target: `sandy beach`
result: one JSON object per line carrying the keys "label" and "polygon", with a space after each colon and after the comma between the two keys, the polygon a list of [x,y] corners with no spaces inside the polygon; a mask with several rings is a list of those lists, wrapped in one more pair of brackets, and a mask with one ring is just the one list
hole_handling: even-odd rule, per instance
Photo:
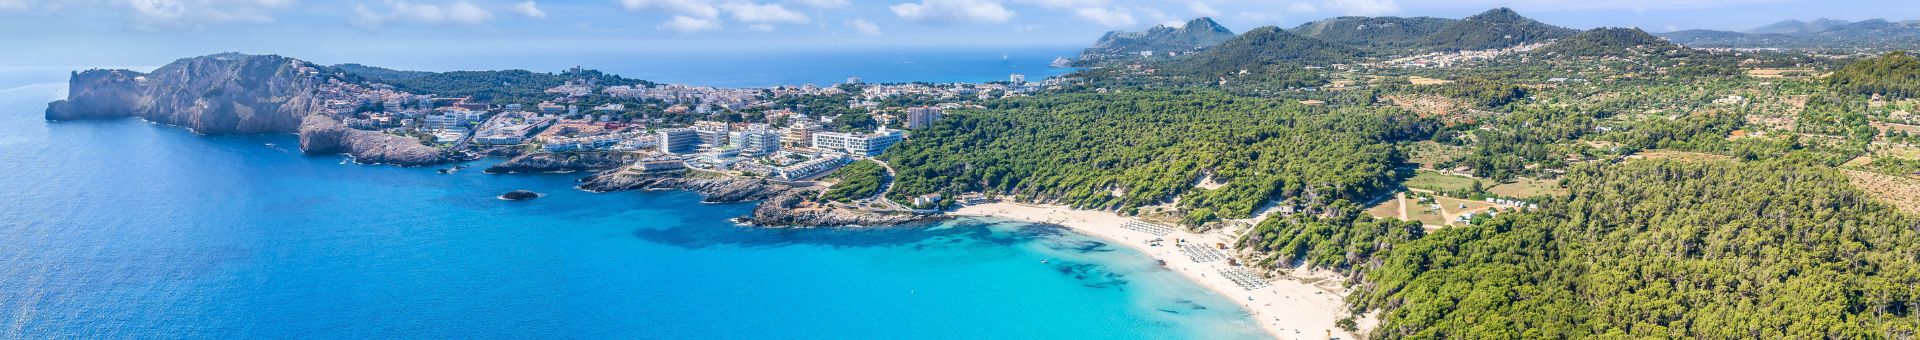
{"label": "sandy beach", "polygon": [[[1219,231],[1197,234],[1175,227],[1172,233],[1161,236],[1122,227],[1132,219],[1109,212],[1070,209],[1066,207],[1005,203],[991,203],[960,208],[949,214],[957,216],[983,216],[1060,225],[1082,233],[1125,245],[1166,263],[1167,267],[1208,288],[1230,298],[1252,314],[1266,332],[1280,339],[1326,339],[1330,337],[1344,339],[1359,338],[1336,327],[1335,321],[1347,315],[1343,290],[1318,286],[1292,278],[1272,278],[1269,286],[1252,290],[1241,287],[1219,273],[1230,266],[1223,260],[1200,262],[1181,252],[1173,240],[1180,239],[1212,248],[1215,243],[1231,243],[1236,238]],[[1311,272],[1301,270],[1291,274],[1295,277],[1310,277]],[[1157,238],[1165,240],[1158,246],[1149,245],[1149,241]],[[1363,328],[1370,322],[1361,321]]]}

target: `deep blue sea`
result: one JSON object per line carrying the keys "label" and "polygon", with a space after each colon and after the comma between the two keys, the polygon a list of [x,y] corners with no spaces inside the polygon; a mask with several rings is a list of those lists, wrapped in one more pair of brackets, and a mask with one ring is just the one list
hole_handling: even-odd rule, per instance
{"label": "deep blue sea", "polygon": [[[682,192],[587,193],[571,188],[579,174],[486,175],[474,168],[446,176],[428,168],[355,165],[338,156],[302,156],[291,135],[205,136],[137,120],[48,122],[41,119],[45,102],[64,96],[65,69],[0,68],[0,204],[0,338],[504,338],[833,339],[860,338],[933,339],[1024,338],[1144,339],[1220,339],[1261,337],[1255,322],[1225,297],[1208,292],[1132,250],[1048,226],[978,219],[886,228],[781,230],[738,227],[726,219],[749,212],[752,204],[701,204],[695,195]],[[548,196],[523,203],[496,200],[496,194],[526,188]]]}

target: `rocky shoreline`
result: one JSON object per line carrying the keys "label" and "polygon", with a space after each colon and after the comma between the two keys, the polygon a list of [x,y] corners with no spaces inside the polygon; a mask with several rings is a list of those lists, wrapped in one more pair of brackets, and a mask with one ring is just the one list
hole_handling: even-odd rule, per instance
{"label": "rocky shoreline", "polygon": [[375,164],[391,164],[401,166],[423,166],[447,163],[454,160],[439,149],[421,144],[415,139],[373,131],[368,131],[349,128],[334,119],[321,115],[311,115],[306,117],[300,127],[299,137],[301,150],[310,154],[323,154],[344,153],[354,157],[357,162]]}
{"label": "rocky shoreline", "polygon": [[869,226],[893,225],[944,218],[939,216],[902,213],[882,213],[813,204],[821,189],[809,187],[797,187],[757,178],[717,177],[697,177],[686,173],[666,174],[637,174],[620,170],[604,171],[582,179],[579,189],[592,192],[610,192],[634,190],[685,190],[702,195],[704,203],[732,203],[758,200],[762,201],[751,214],[736,219],[736,221],[756,226],[777,227]]}
{"label": "rocky shoreline", "polygon": [[629,173],[622,168],[635,160],[635,155],[620,152],[526,153],[527,149],[500,147],[481,150],[475,156],[427,145],[412,137],[352,128],[330,113],[321,97],[344,79],[322,72],[323,67],[301,60],[279,56],[225,53],[178,60],[147,73],[125,70],[90,70],[71,73],[68,98],[49,103],[44,116],[51,121],[68,120],[137,118],[182,127],[205,134],[297,133],[301,150],[309,154],[347,154],[360,163],[405,166],[427,166],[470,160],[480,156],[513,157],[484,170],[488,173],[574,172],[601,171],[581,180],[580,190],[598,192],[633,190],[688,190],[702,195],[707,203],[765,201],[750,214],[737,220],[755,225],[800,227],[856,225],[869,226],[898,224],[940,218],[932,215],[867,211],[828,203],[818,199],[821,188],[794,186],[761,178],[703,176],[698,172],[658,175]]}
{"label": "rocky shoreline", "polygon": [[598,171],[616,169],[634,161],[636,157],[630,154],[622,152],[586,152],[564,153],[543,153],[520,154],[505,161],[489,167],[483,171],[491,174],[514,173],[566,172]]}

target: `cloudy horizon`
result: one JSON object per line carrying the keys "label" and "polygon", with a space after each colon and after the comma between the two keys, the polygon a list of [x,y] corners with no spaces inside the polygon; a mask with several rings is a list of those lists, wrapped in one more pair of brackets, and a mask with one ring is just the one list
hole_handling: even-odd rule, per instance
{"label": "cloudy horizon", "polygon": [[874,48],[1006,48],[1086,46],[1107,30],[1141,30],[1158,24],[1175,25],[1197,17],[1210,17],[1237,32],[1270,25],[1286,27],[1337,16],[1425,16],[1458,18],[1501,6],[1546,23],[1582,29],[1603,26],[1637,27],[1655,32],[1689,29],[1743,30],[1783,20],[1810,20],[1818,18],[1911,20],[1915,18],[1883,17],[1892,13],[1919,13],[1920,5],[1894,0],[1860,0],[1843,7],[1815,0],[1546,0],[1542,1],[1330,0],[899,0],[861,2],[853,0],[375,0],[326,2],[291,0],[0,0],[0,27],[35,52],[0,56],[0,65],[47,65],[71,63],[150,64],[158,60],[222,51],[329,56],[346,59],[365,54],[393,53],[458,55],[462,53],[539,55],[556,51],[649,54],[733,52],[742,53],[780,53],[784,51]]}

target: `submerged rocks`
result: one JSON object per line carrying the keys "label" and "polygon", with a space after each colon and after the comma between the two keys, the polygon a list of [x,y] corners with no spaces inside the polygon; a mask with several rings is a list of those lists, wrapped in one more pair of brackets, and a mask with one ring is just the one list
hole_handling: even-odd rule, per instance
{"label": "submerged rocks", "polygon": [[503,194],[498,197],[499,199],[512,201],[533,199],[541,196],[541,194],[526,190],[515,190]]}
{"label": "submerged rocks", "polygon": [[301,149],[310,154],[344,153],[354,157],[358,162],[369,163],[392,164],[402,166],[421,166],[447,163],[456,159],[445,156],[439,149],[422,144],[416,139],[374,131],[352,129],[331,118],[321,115],[312,115],[305,118],[299,129]]}
{"label": "submerged rocks", "polygon": [[485,173],[567,172],[608,170],[621,167],[631,162],[634,157],[629,154],[621,152],[581,152],[577,153],[537,153],[520,155],[504,162],[496,164],[486,169]]}

